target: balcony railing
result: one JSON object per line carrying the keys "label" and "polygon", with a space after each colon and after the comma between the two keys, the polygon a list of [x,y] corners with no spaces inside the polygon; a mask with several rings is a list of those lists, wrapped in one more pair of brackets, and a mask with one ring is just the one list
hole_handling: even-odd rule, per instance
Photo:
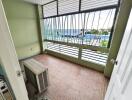
{"label": "balcony railing", "polygon": [[[112,31],[114,23],[114,21],[118,5],[118,0],[114,0],[111,2],[109,4],[107,0],[107,6],[99,5],[103,3],[103,0],[99,2],[98,1],[96,5],[100,6],[96,9],[96,8],[92,0],[91,2],[90,0],[90,4],[93,4],[94,6],[90,5],[88,6],[93,8],[87,8],[84,2],[88,3],[89,5],[89,2],[82,0],[82,2],[80,5],[76,4],[73,4],[77,6],[74,9],[71,5],[67,5],[69,8],[72,7],[72,10],[76,10],[74,11],[66,10],[67,7],[63,7],[66,6],[66,5],[60,5],[67,2],[62,0],[63,1],[58,0],[60,1],[54,1],[48,4],[43,6],[45,14],[44,12],[44,35],[43,33],[44,40],[47,44],[47,48],[45,49],[52,51],[62,54],[66,55],[71,56],[78,59],[79,60],[89,61],[98,64],[105,65],[107,61],[109,48],[112,36]],[[78,6],[80,10],[78,12],[77,5]],[[66,3],[71,2],[73,2],[71,0]],[[49,13],[49,8],[51,12],[52,11],[53,12]],[[65,11],[67,12],[65,14],[64,10]]]}
{"label": "balcony railing", "polygon": [[[81,47],[68,46],[66,45],[55,43],[51,42],[47,42],[47,49],[58,53],[66,55],[71,56],[78,59],[88,61],[92,61],[90,62],[97,63],[103,65],[105,65],[107,60],[108,54],[109,53],[103,53],[99,51],[95,51],[87,49],[81,49]],[[81,54],[80,55],[79,50],[81,50]],[[81,55],[80,57],[78,56]]]}
{"label": "balcony railing", "polygon": [[45,19],[44,22],[44,36],[45,40],[61,41],[63,42],[70,43],[83,44],[95,46],[107,47],[108,45],[109,39],[111,32],[111,28],[113,24],[114,15],[115,13],[115,9],[111,9],[109,10],[105,10],[94,12],[88,13],[84,13],[71,15],[58,17]]}

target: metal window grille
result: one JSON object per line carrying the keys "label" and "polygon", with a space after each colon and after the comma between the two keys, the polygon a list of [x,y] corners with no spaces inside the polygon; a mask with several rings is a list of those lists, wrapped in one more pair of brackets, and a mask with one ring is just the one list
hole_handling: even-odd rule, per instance
{"label": "metal window grille", "polygon": [[47,49],[48,49],[52,51],[56,52],[70,56],[74,56],[72,57],[78,58],[78,56],[79,48],[65,45],[53,43],[51,42],[47,42]]}
{"label": "metal window grille", "polygon": [[115,13],[115,9],[108,9],[110,10],[93,11],[95,12],[85,13],[78,14],[63,16],[57,17],[45,19],[44,22],[44,36],[45,40],[49,40],[65,42],[68,43],[83,44],[95,46],[107,47],[109,41],[110,33],[111,35],[111,30],[113,23]]}
{"label": "metal window grille", "polygon": [[101,10],[105,9],[118,8],[119,4],[119,0],[55,0],[51,1],[49,3],[45,3],[43,6],[44,19],[45,18],[56,17],[58,16],[74,14],[81,13],[89,11],[95,11],[99,10],[103,9]]}
{"label": "metal window grille", "polygon": [[[98,49],[99,50],[94,50],[90,48],[85,48],[84,50],[83,45],[103,48],[103,49],[109,47],[110,42],[112,35],[113,28],[118,9],[119,5],[119,1],[117,0],[56,0],[52,2],[44,5],[43,4],[44,22],[44,41],[47,42],[47,49],[56,52],[67,55],[72,56],[79,59],[87,61],[91,61],[91,62],[100,64],[105,65],[108,57],[108,53],[102,51]],[[79,45],[80,46],[75,46],[75,45]]]}
{"label": "metal window grille", "polygon": [[83,49],[82,52],[81,59],[84,60],[89,61],[100,64],[105,65],[108,57],[107,53],[102,53],[98,51],[94,51],[86,49]]}

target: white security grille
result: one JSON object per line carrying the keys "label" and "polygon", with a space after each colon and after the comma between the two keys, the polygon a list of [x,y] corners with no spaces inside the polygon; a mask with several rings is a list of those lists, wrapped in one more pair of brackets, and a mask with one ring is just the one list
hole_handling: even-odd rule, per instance
{"label": "white security grille", "polygon": [[61,15],[66,14],[76,13],[80,13],[84,11],[96,9],[101,10],[101,9],[112,8],[116,8],[118,5],[118,1],[120,0],[56,0],[54,1],[53,1],[43,5],[43,8],[44,18],[49,17]]}
{"label": "white security grille", "polygon": [[58,53],[63,54],[77,58],[83,60],[95,63],[97,64],[106,65],[107,60],[108,56],[107,53],[103,53],[100,51],[95,51],[87,49],[82,49],[81,47],[77,47],[69,46],[67,45],[71,45],[68,43],[79,45],[83,47],[83,45],[97,46],[102,47],[102,49],[109,47],[112,35],[112,30],[114,23],[115,23],[114,18],[116,18],[116,13],[114,12],[118,11],[118,8],[119,0],[56,0],[54,1],[49,3],[45,5],[43,5],[44,21],[44,39],[47,43],[47,50],[50,50]]}
{"label": "white security grille", "polygon": [[88,49],[84,49],[83,48],[82,53],[81,59],[84,60],[89,61],[100,64],[105,65],[107,60],[108,55],[105,53],[101,53],[98,51],[93,51]]}
{"label": "white security grille", "polygon": [[[107,60],[108,56],[108,54],[106,53],[102,53],[98,51],[95,51],[87,49],[82,49],[81,60],[88,61],[99,64],[106,65]],[[63,54],[77,58],[78,58],[79,50],[79,48],[75,47],[73,47],[65,45],[55,43],[49,42],[47,42],[47,49],[58,53]]]}
{"label": "white security grille", "polygon": [[47,42],[47,49],[52,50],[50,51],[60,52],[60,49],[59,44],[54,43],[50,42]]}
{"label": "white security grille", "polygon": [[78,57],[78,53],[79,49],[77,47],[73,47],[64,45],[60,45],[60,52],[63,54],[75,57],[77,58]]}
{"label": "white security grille", "polygon": [[81,0],[81,11],[86,10],[97,8],[109,6],[113,5],[117,5],[118,4],[118,0]]}
{"label": "white security grille", "polygon": [[75,14],[66,16],[62,16],[58,17],[44,19],[44,39],[47,40],[59,41],[69,43],[80,44],[84,44],[88,45],[104,47],[108,47],[109,39],[110,39],[111,29],[112,28],[115,14],[115,9],[110,9],[106,10],[96,11],[88,13]]}
{"label": "white security grille", "polygon": [[47,49],[53,51],[63,54],[74,57],[76,57],[77,59],[79,50],[77,47],[73,47],[65,45],[53,43],[52,42],[48,42],[47,45]]}

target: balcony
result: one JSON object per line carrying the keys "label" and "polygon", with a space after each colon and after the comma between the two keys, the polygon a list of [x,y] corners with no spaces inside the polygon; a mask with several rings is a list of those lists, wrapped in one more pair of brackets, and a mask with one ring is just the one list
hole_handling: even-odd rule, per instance
{"label": "balcony", "polygon": [[[127,22],[132,22],[128,20],[131,7],[131,0],[122,0],[120,4],[120,0],[21,0],[2,0],[0,12],[2,11],[1,17],[0,19],[2,23],[1,26],[1,49],[0,66],[4,72],[6,72],[7,78],[9,78],[10,86],[14,87],[12,89],[17,99],[24,97],[24,96],[17,92],[24,88],[26,84],[27,91],[24,90],[24,95],[28,95],[29,99],[35,99],[68,100],[103,100],[105,95],[107,86],[110,80],[105,77],[110,77],[115,64],[121,65],[121,67],[114,67],[119,68],[117,74],[122,77],[115,77],[120,79],[119,86],[122,80],[123,86],[128,86],[124,83],[129,83],[129,81],[123,81],[125,77],[131,75],[127,69],[131,63],[126,63],[130,61],[131,50],[129,45],[127,46],[129,39],[131,42],[131,34],[129,33],[130,36],[126,35],[125,40],[123,37]],[[16,52],[20,62],[31,57],[33,59],[37,60],[38,63],[41,63],[41,67],[45,67],[48,69],[49,81],[49,86],[47,90],[40,94],[36,94],[41,84],[44,87],[42,84],[47,83],[43,78],[48,79],[46,74],[42,75],[42,73],[39,78],[39,83],[38,87],[34,84],[37,79],[33,74],[29,79],[29,72],[24,70],[24,66],[19,66],[17,57],[16,56]],[[108,91],[112,91],[109,97],[106,93],[109,99],[117,98],[113,94],[117,89],[118,81],[114,81],[114,83],[110,83],[111,90],[109,88]],[[123,38],[123,52],[129,51],[121,57],[119,55],[120,60],[117,56],[121,44],[122,38]],[[21,70],[23,71],[25,83],[20,90],[19,85],[22,87],[22,84],[18,84],[23,82],[23,80],[16,80],[15,75],[17,77],[22,75]],[[33,66],[31,61],[31,66],[37,71],[38,65]],[[13,39],[15,50],[13,46],[12,41]],[[16,68],[19,71],[16,75]],[[34,82],[31,82],[33,78]],[[14,86],[14,83],[18,85]],[[24,74],[26,71],[26,75]],[[121,59],[124,58],[125,60]]]}
{"label": "balcony", "polygon": [[[112,36],[114,24],[115,22],[116,14],[118,7],[118,3],[116,0],[117,4],[113,4],[103,7],[104,6],[96,8],[90,8],[86,10],[79,10],[79,12],[75,11],[76,12],[72,12],[68,10],[65,12],[59,11],[61,10],[61,6],[60,5],[60,10],[55,9],[58,6],[53,6],[56,1],[43,5],[43,16],[44,30],[43,35],[42,33],[44,43],[43,44],[45,48],[45,52],[71,61],[85,66],[92,66],[93,69],[96,69],[100,71],[103,71],[107,63],[108,56],[109,52],[109,48],[111,43]],[[53,12],[55,13],[49,13],[49,10]],[[57,10],[58,14],[54,12]],[[82,7],[84,6],[82,2]],[[49,6],[52,5],[52,7]],[[64,5],[67,6],[69,5]]]}

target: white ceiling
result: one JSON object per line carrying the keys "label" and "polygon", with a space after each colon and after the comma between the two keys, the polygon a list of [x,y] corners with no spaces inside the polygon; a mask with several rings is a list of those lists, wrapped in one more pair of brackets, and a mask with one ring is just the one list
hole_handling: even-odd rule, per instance
{"label": "white ceiling", "polygon": [[39,4],[42,5],[52,1],[54,0],[24,0],[24,1],[35,4]]}

